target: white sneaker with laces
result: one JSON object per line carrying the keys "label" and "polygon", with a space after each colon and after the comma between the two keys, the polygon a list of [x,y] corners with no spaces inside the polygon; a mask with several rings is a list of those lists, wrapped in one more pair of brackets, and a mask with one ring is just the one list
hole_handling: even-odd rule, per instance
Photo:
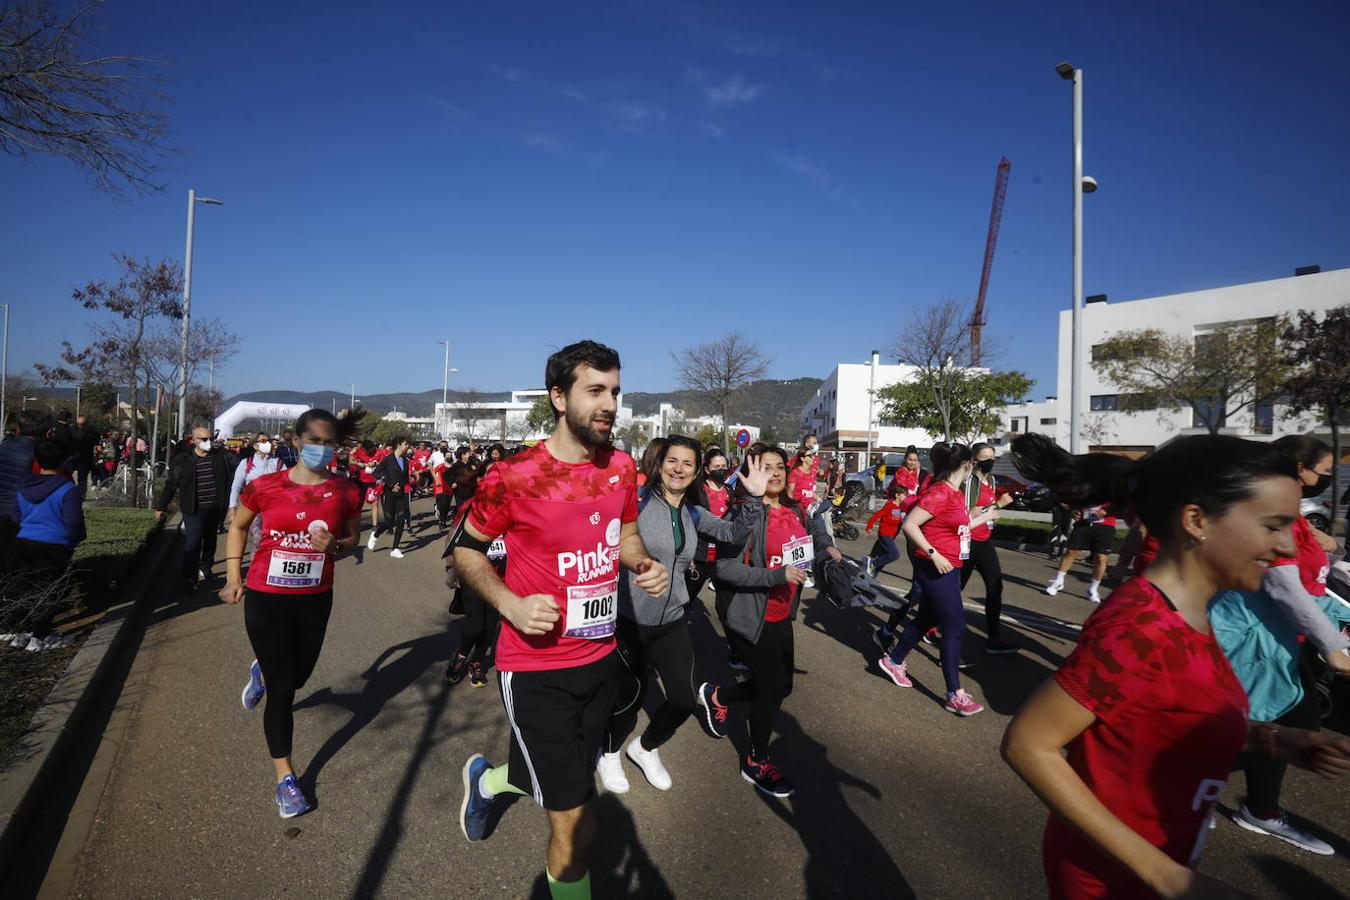
{"label": "white sneaker with laces", "polygon": [[649,751],[642,747],[639,738],[635,738],[629,744],[626,751],[627,755],[641,770],[651,785],[661,791],[669,791],[673,785],[671,777],[660,759],[658,750]]}
{"label": "white sneaker with laces", "polygon": [[1098,592],[1094,591],[1089,591],[1087,597],[1088,602],[1095,604],[1100,604],[1102,601]]}
{"label": "white sneaker with laces", "polygon": [[1256,817],[1244,803],[1232,817],[1234,823],[1249,831],[1276,837],[1299,848],[1318,855],[1330,856],[1335,854],[1334,848],[1324,841],[1292,825],[1283,810],[1275,819],[1261,819]]}
{"label": "white sneaker with laces", "polygon": [[1063,586],[1062,582],[1052,581],[1044,589],[1044,593],[1050,596],[1054,596],[1061,590]]}
{"label": "white sneaker with laces", "polygon": [[611,793],[618,794],[627,793],[630,788],[629,782],[624,772],[620,752],[602,753],[597,761],[597,771],[606,790]]}
{"label": "white sneaker with laces", "polygon": [[404,556],[403,552],[399,549],[395,548],[390,551],[390,557],[396,559],[402,559]]}
{"label": "white sneaker with laces", "polygon": [[374,551],[376,547],[376,535],[372,532],[366,544],[368,550]]}

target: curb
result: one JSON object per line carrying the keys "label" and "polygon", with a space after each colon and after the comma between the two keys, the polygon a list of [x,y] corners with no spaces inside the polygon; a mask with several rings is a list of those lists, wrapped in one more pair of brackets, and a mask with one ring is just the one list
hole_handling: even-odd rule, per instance
{"label": "curb", "polygon": [[33,751],[0,778],[0,873],[10,872],[16,860],[11,858],[22,842],[52,780],[60,774],[78,733],[93,704],[92,699],[141,620],[148,592],[175,541],[176,530],[170,522],[154,533],[130,567],[137,573],[127,587],[124,601],[108,610],[39,707],[26,738]]}

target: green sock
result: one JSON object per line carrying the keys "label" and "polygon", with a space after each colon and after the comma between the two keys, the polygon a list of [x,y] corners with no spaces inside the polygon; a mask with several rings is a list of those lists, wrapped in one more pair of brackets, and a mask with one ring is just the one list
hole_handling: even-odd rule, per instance
{"label": "green sock", "polygon": [[576,881],[564,882],[556,880],[546,869],[546,876],[549,890],[552,900],[590,900],[591,895],[589,871]]}
{"label": "green sock", "polygon": [[509,781],[508,765],[491,768],[481,776],[479,784],[480,791],[485,798],[489,799],[501,793],[510,793],[525,795],[525,791],[513,785]]}

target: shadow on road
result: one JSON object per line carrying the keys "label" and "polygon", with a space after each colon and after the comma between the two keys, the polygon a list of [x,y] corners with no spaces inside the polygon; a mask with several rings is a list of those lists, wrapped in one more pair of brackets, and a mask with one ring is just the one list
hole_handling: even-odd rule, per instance
{"label": "shadow on road", "polygon": [[[301,783],[318,807],[318,780],[323,767],[336,756],[353,737],[375,720],[387,703],[413,685],[433,666],[448,661],[454,641],[442,630],[385,649],[361,676],[367,682],[359,693],[336,693],[329,687],[322,687],[295,704],[296,710],[329,705],[340,707],[351,713],[350,720],[328,738],[312,759],[302,775]],[[443,690],[428,700],[430,707],[426,728],[434,730],[447,699]],[[420,741],[409,768],[419,766],[423,749]]]}
{"label": "shadow on road", "polygon": [[[665,900],[676,896],[639,839],[637,822],[630,811],[612,795],[602,793],[593,800],[598,825],[596,841],[591,851],[590,868],[592,895],[596,897],[640,897],[646,900]],[[534,882],[530,895],[531,900],[546,900],[550,897],[545,876],[542,871]]]}
{"label": "shadow on road", "polygon": [[1346,896],[1344,892],[1331,883],[1299,866],[1281,858],[1265,854],[1252,856],[1252,860],[1256,866],[1265,876],[1280,896],[1292,900],[1310,900],[1310,898],[1333,898]]}
{"label": "shadow on road", "polygon": [[797,833],[807,854],[804,872],[807,897],[854,897],[874,895],[890,898],[912,898],[916,896],[881,842],[849,806],[841,787],[859,788],[874,800],[883,799],[878,787],[830,764],[827,746],[803,732],[795,717],[780,711],[776,725],[779,738],[773,745],[773,756],[782,761],[785,773],[798,789],[789,800],[779,800],[756,793],[765,805]]}

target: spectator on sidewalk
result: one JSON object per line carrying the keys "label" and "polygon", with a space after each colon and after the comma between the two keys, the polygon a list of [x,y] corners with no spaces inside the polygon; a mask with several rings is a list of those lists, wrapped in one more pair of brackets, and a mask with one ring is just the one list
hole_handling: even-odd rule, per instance
{"label": "spectator on sidewalk", "polygon": [[75,547],[87,537],[78,489],[65,470],[67,450],[53,440],[45,439],[37,442],[33,453],[39,472],[27,476],[15,497],[20,519],[16,545],[16,556],[11,583],[16,592],[10,599],[20,601],[14,612],[19,619],[6,623],[6,630],[23,628],[22,634],[10,634],[11,645],[35,652],[70,646],[70,638],[52,634],[52,620],[62,604],[59,585],[69,566]]}
{"label": "spectator on sidewalk", "polygon": [[34,453],[38,440],[48,435],[51,425],[49,414],[38,410],[22,410],[17,417],[17,434],[0,444],[0,575],[10,573],[13,563],[20,516],[17,501],[17,491],[33,471]]}
{"label": "spectator on sidewalk", "polygon": [[230,472],[223,453],[213,448],[210,431],[204,427],[194,428],[189,452],[174,455],[166,481],[156,505],[156,518],[162,520],[170,502],[177,496],[183,521],[184,542],[182,572],[186,587],[194,592],[199,581],[209,577],[215,557],[219,527],[224,517],[231,486]]}
{"label": "spectator on sidewalk", "polygon": [[89,425],[87,416],[81,415],[76,417],[74,429],[72,431],[71,466],[76,476],[81,498],[86,495],[91,474],[95,465],[95,451],[100,439],[99,433]]}

